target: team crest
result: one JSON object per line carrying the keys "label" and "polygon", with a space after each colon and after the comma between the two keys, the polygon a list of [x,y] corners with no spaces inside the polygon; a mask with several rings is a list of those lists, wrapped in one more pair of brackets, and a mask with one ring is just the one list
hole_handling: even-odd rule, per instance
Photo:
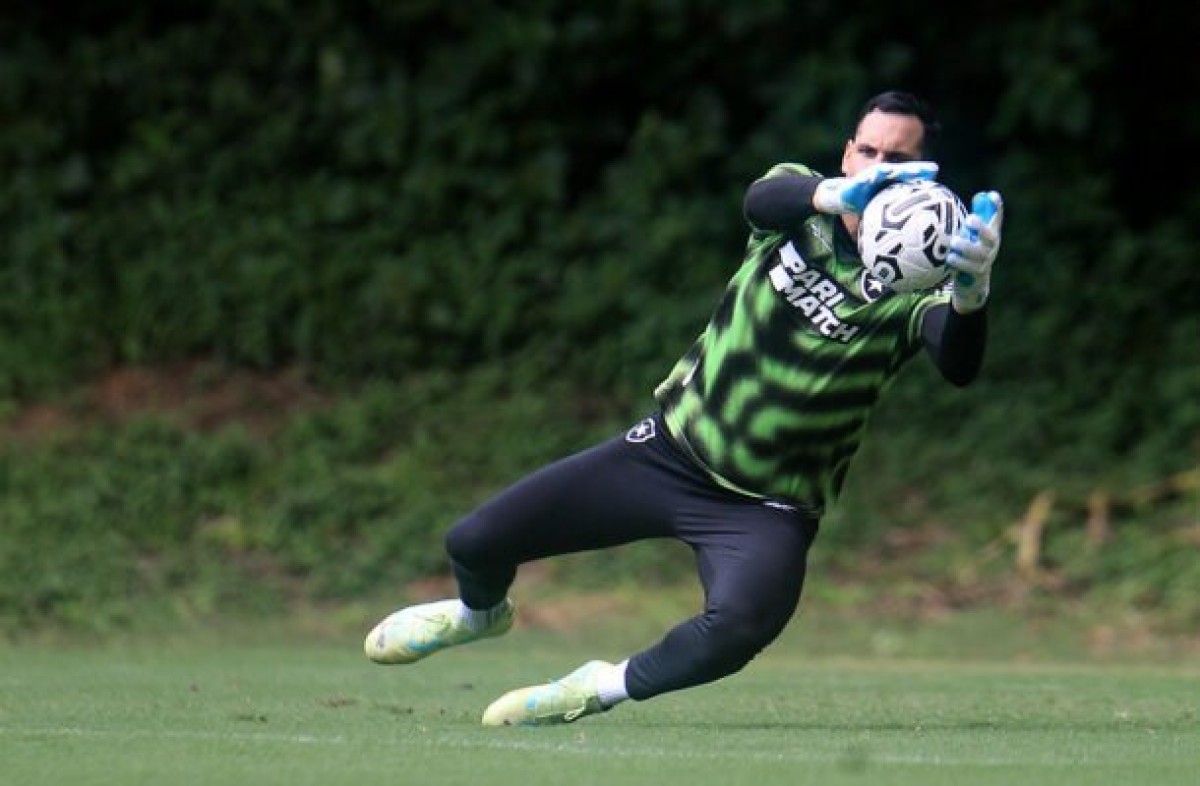
{"label": "team crest", "polygon": [[876,301],[885,295],[888,291],[885,285],[878,279],[871,275],[870,271],[865,268],[861,272],[858,283],[860,295],[864,301],[871,303]]}

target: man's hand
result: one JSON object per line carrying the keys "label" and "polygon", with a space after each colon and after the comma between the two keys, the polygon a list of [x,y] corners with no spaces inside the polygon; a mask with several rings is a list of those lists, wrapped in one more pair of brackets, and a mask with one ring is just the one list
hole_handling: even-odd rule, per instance
{"label": "man's hand", "polygon": [[874,195],[887,186],[899,182],[915,180],[933,180],[937,174],[938,166],[935,162],[915,161],[900,163],[880,163],[867,168],[854,176],[829,178],[822,180],[815,189],[812,199],[813,206],[820,212],[834,214],[861,213]]}
{"label": "man's hand", "polygon": [[983,307],[989,295],[991,271],[1000,247],[1002,222],[1004,213],[1002,197],[997,191],[976,193],[973,198],[971,211],[962,230],[951,241],[945,264],[953,270],[952,305],[955,310],[963,314],[974,312]]}

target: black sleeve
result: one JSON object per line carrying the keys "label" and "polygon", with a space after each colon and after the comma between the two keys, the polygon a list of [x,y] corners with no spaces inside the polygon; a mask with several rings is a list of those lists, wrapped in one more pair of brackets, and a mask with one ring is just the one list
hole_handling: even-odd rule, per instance
{"label": "black sleeve", "polygon": [[981,366],[987,337],[987,314],[985,308],[967,315],[958,314],[949,304],[933,306],[925,315],[922,325],[922,335],[926,349],[943,377],[956,386],[965,387],[975,379]]}
{"label": "black sleeve", "polygon": [[756,229],[770,231],[788,231],[796,228],[816,212],[812,205],[813,193],[823,178],[789,174],[763,178],[752,183],[747,190],[744,198],[743,211],[747,222]]}

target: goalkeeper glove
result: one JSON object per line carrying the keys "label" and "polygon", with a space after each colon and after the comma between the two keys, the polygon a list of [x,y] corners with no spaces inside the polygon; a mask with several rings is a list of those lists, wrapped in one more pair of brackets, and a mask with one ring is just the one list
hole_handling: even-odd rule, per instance
{"label": "goalkeeper glove", "polygon": [[956,311],[964,314],[976,311],[983,307],[989,295],[991,271],[1000,247],[1000,234],[1004,210],[1001,195],[995,191],[976,193],[972,201],[972,210],[959,234],[952,238],[945,265],[953,270],[952,304]]}
{"label": "goalkeeper glove", "polygon": [[819,212],[836,214],[861,213],[874,195],[887,186],[899,182],[915,180],[933,180],[939,170],[935,162],[913,161],[900,163],[880,163],[867,168],[853,176],[845,177],[826,178],[817,185],[812,198],[813,205]]}

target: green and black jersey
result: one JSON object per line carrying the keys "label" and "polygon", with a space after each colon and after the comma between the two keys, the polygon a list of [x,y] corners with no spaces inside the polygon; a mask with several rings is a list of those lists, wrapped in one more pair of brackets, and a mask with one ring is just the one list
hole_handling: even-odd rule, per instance
{"label": "green and black jersey", "polygon": [[[898,294],[886,290],[867,274],[839,217],[814,213],[792,233],[752,228],[743,263],[732,278],[706,328],[654,392],[673,437],[722,485],[750,496],[786,501],[818,514],[835,501],[875,403],[903,366],[921,347],[921,320],[929,308],[949,301],[946,290]],[[775,166],[766,177],[785,175],[816,176],[814,171],[793,163]]]}

